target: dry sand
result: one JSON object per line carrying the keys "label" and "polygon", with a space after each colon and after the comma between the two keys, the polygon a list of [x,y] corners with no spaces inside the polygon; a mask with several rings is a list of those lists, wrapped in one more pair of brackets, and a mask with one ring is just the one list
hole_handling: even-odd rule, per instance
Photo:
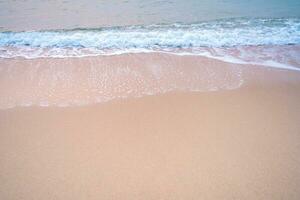
{"label": "dry sand", "polygon": [[138,98],[117,99],[104,103],[82,106],[72,106],[61,108],[53,106],[47,107],[18,107],[0,110],[0,199],[7,200],[19,199],[26,200],[41,199],[72,200],[87,199],[91,200],[108,199],[151,199],[155,200],[162,199],[255,199],[272,200],[281,199],[300,200],[300,83],[300,73],[250,66],[237,66],[243,69],[244,84],[240,87],[230,90],[191,92],[177,91]]}

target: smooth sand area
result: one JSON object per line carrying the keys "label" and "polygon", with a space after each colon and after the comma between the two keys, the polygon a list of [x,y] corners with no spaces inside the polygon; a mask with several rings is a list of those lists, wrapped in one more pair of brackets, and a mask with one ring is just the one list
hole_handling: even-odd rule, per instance
{"label": "smooth sand area", "polygon": [[[136,54],[107,57],[97,57],[74,59],[37,59],[33,60],[11,59],[0,59],[0,199],[7,200],[100,200],[110,199],[135,200],[151,200],[166,199],[170,200],[229,199],[270,200],[283,199],[300,200],[300,72],[256,66],[231,64],[195,56],[179,56],[160,54]],[[76,103],[85,101],[85,105]]]}
{"label": "smooth sand area", "polygon": [[230,91],[190,93],[175,93],[122,100],[117,100],[92,106],[59,108],[51,107],[27,107],[4,110],[0,111],[0,199],[20,199],[24,200],[41,199],[45,200],[114,199],[179,199],[271,199],[300,199],[300,193],[300,84],[281,81],[281,83],[272,85],[257,83]]}

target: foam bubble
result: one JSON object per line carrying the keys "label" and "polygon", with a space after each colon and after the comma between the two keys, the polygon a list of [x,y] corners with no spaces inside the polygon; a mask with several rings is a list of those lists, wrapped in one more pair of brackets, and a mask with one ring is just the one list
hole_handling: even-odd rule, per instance
{"label": "foam bubble", "polygon": [[300,18],[264,19],[255,18],[251,19],[241,18],[243,19],[230,19],[188,24],[151,25],[145,26],[135,26],[89,29],[58,30],[46,31],[8,32],[0,32],[0,58],[13,58],[20,57],[28,59],[53,57],[52,58],[80,57],[106,55],[105,56],[125,54],[126,53],[140,53],[159,52],[180,55],[199,55],[214,58],[228,62],[243,64],[256,64],[292,70],[299,70],[300,62],[299,50],[300,40]]}
{"label": "foam bubble", "polygon": [[[42,56],[44,52],[46,56],[57,55],[76,56],[84,54],[103,53],[121,50],[125,50],[136,51],[146,49],[150,50],[157,49],[184,48],[211,47],[224,47],[258,45],[275,45],[300,44],[300,19],[231,19],[191,24],[187,25],[183,24],[135,26],[99,29],[80,29],[68,30],[46,31],[8,32],[4,32],[0,33],[0,47],[2,47],[0,57],[9,57],[14,55],[8,53],[7,47],[13,48],[10,51],[18,51],[21,46],[25,52],[30,52],[36,56]],[[40,49],[47,49],[47,52],[40,51]]]}
{"label": "foam bubble", "polygon": [[42,59],[30,60],[12,59],[1,61],[5,64],[0,65],[0,69],[2,69],[1,83],[0,109],[5,109],[17,106],[39,106],[43,107],[54,106],[62,107],[73,106],[80,106],[105,102],[115,99],[119,99],[135,97],[141,97],[149,95],[163,94],[168,92],[185,91],[203,91],[232,90],[240,87],[243,83],[243,73],[241,67],[236,65],[231,65],[205,64],[203,59],[196,56],[190,57],[186,57],[158,54],[139,54],[135,56],[126,55],[111,57],[95,57],[83,59]]}

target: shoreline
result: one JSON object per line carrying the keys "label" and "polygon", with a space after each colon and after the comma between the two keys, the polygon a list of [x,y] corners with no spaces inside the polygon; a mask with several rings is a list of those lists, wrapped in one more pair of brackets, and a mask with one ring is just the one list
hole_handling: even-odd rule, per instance
{"label": "shoreline", "polygon": [[233,90],[248,85],[256,84],[256,82],[262,82],[262,84],[275,84],[284,81],[299,83],[300,79],[300,74],[296,71],[253,65],[243,65],[228,63],[213,59],[197,56],[179,56],[167,54],[155,53],[142,53],[140,54],[129,54],[114,56],[104,56],[77,58],[55,59],[51,58],[47,59],[4,59],[0,60],[0,68],[1,72],[0,81],[0,90],[2,94],[0,97],[0,107],[3,109],[18,106],[78,106],[99,103],[121,98],[141,97],[151,95],[163,94],[171,92],[185,92],[194,91],[203,92],[212,91]]}
{"label": "shoreline", "polygon": [[[205,58],[155,54],[140,54],[109,57],[70,59],[0,60],[0,108],[0,131],[0,199],[21,199],[25,200],[38,199],[76,200],[121,199],[127,200],[138,199],[248,199],[267,200],[286,199],[293,200],[299,199],[300,171],[300,105],[300,72],[258,66],[238,65]],[[65,104],[74,100],[84,100],[88,105]],[[101,103],[95,100],[107,97],[109,101]],[[126,95],[126,99],[117,99],[118,95]],[[48,107],[38,106],[47,101]],[[29,102],[34,102],[29,106],[22,106]],[[6,109],[12,102],[13,108]],[[56,107],[62,103],[66,107]]]}

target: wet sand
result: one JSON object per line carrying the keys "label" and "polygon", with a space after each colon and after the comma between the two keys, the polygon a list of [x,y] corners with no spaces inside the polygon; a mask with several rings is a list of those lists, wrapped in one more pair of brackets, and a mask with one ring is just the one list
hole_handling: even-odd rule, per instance
{"label": "wet sand", "polygon": [[[221,88],[215,91],[205,90],[197,92],[178,90],[134,98],[116,99],[106,102],[77,106],[58,107],[54,106],[42,107],[38,106],[16,107],[0,110],[0,199],[59,199],[63,200],[90,199],[234,199],[295,199],[299,199],[300,171],[300,73],[292,71],[264,68],[259,66],[233,65],[207,59],[202,61],[202,66],[210,66],[213,74],[223,65],[226,73],[233,68],[242,72],[243,83],[239,87],[227,89]],[[26,74],[15,76],[11,73],[11,79],[20,86],[32,81]],[[3,100],[3,82],[8,86],[14,82],[7,82],[6,76],[1,76],[1,96]],[[8,62],[20,62],[12,59],[2,63],[2,75],[7,74],[3,67],[8,66]],[[88,67],[83,59],[79,59],[83,66],[77,65],[77,70]],[[191,73],[207,73],[203,70],[192,70]],[[153,63],[160,63],[157,58],[150,57]],[[52,66],[53,70],[65,69]],[[189,57],[191,63],[199,63]],[[57,59],[56,63],[67,61]],[[175,59],[174,63],[182,63]],[[26,64],[23,60],[25,73]],[[141,60],[147,64],[146,59]]]}
{"label": "wet sand", "polygon": [[243,67],[222,62],[198,56],[180,56],[157,53],[141,53],[139,54],[126,54],[115,56],[106,56],[75,58],[55,59],[51,58],[43,59],[4,59],[0,60],[0,90],[2,94],[0,97],[0,109],[5,109],[17,106],[77,106],[99,103],[121,98],[141,97],[147,95],[163,94],[167,92],[186,91],[207,91],[228,90],[238,88],[243,84]]}

